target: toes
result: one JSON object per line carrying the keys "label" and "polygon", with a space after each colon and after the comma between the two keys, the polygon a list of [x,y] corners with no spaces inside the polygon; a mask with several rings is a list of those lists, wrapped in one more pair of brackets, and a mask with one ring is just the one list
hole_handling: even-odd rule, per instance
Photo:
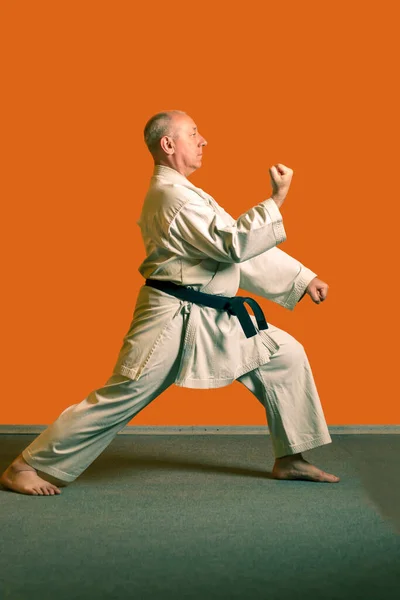
{"label": "toes", "polygon": [[31,492],[34,495],[46,495],[46,496],[59,494],[62,492],[58,490],[53,488],[49,488],[42,486],[44,487],[37,487],[32,489]]}
{"label": "toes", "polygon": [[44,485],[41,489],[43,490],[45,496],[46,495],[54,495],[59,494],[62,492],[55,487],[44,487]]}
{"label": "toes", "polygon": [[338,477],[334,475],[329,473],[323,472],[323,480],[329,482],[338,482],[339,480],[339,478]]}

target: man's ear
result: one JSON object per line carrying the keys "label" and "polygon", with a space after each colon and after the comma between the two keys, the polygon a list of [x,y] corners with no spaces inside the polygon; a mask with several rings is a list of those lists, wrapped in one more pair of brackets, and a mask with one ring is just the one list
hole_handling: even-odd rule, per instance
{"label": "man's ear", "polygon": [[160,145],[162,149],[165,153],[170,155],[174,153],[175,145],[172,137],[168,136],[163,136],[160,141]]}

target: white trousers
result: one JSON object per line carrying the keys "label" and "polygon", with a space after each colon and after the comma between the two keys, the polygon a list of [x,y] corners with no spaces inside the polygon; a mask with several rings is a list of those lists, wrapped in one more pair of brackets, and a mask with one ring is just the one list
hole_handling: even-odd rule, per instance
{"label": "white trousers", "polygon": [[[67,407],[56,420],[32,441],[22,452],[23,459],[34,468],[66,482],[72,482],[93,462],[110,443],[121,429],[131,421],[134,416],[174,383],[179,368],[183,339],[183,313],[181,318],[174,319],[166,332],[165,342],[157,347],[137,382],[122,375],[113,374],[102,387],[94,390],[81,402]],[[332,442],[325,419],[307,356],[303,347],[294,337],[269,323],[268,333],[281,345],[269,362],[237,378],[261,402],[265,409],[275,457],[280,457],[301,452]],[[167,343],[168,353],[162,348]]]}

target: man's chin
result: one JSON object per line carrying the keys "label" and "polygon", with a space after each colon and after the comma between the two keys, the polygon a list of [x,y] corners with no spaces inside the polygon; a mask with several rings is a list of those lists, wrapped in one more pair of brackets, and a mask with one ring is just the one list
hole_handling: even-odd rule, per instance
{"label": "man's chin", "polygon": [[192,169],[193,167],[193,170],[195,170],[201,167],[202,165],[202,159],[200,156],[194,165],[193,163]]}

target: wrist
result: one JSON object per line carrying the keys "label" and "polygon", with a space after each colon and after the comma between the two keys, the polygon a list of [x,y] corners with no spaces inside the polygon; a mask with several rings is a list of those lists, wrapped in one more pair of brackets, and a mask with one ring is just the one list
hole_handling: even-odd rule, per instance
{"label": "wrist", "polygon": [[272,200],[277,204],[277,205],[279,209],[282,205],[284,201],[284,198],[277,196],[279,195],[272,194],[274,195],[271,195]]}

